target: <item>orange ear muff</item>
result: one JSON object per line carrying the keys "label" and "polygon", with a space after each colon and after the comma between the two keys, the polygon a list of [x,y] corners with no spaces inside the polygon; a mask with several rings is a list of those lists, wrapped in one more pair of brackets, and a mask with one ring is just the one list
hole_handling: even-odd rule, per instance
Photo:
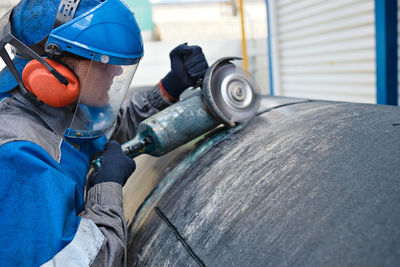
{"label": "orange ear muff", "polygon": [[79,81],[75,74],[67,67],[60,63],[50,59],[45,59],[49,64],[68,80],[68,84],[66,85],[62,84],[53,74],[51,74],[47,68],[37,60],[30,61],[25,67],[22,74],[22,78],[26,89],[33,93],[39,100],[53,107],[63,107],[73,103],[79,94]]}

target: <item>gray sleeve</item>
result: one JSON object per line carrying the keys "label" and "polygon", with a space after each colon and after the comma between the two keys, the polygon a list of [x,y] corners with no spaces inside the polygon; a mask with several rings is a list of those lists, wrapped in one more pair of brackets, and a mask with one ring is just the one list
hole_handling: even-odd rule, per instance
{"label": "gray sleeve", "polygon": [[63,266],[67,267],[71,266],[126,266],[127,251],[126,247],[127,239],[127,228],[122,203],[122,186],[116,183],[110,182],[97,184],[88,191],[85,209],[80,215],[81,219],[76,233],[72,241],[52,258],[41,266],[48,267]]}
{"label": "gray sleeve", "polygon": [[166,107],[171,104],[164,95],[163,97],[161,90],[158,85],[155,86],[146,90],[136,91],[135,90],[132,94],[122,105],[117,118],[117,122],[116,127],[110,139],[116,140],[122,144],[130,140],[136,135],[137,131],[138,124],[145,119],[158,112]]}
{"label": "gray sleeve", "polygon": [[104,239],[100,248],[91,265],[92,266],[126,266],[126,251],[127,233],[126,222],[123,209],[122,198],[122,186],[116,183],[109,182],[107,183],[101,183],[92,187],[88,192],[85,210],[80,216],[85,219],[89,219],[94,222],[104,236]]}

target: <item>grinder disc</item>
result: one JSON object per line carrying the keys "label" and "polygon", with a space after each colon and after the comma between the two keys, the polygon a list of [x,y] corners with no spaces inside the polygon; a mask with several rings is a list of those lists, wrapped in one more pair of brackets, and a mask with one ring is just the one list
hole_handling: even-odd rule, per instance
{"label": "grinder disc", "polygon": [[246,71],[230,62],[230,60],[237,58],[227,58],[216,62],[209,70],[205,77],[203,84],[203,90],[204,98],[211,112],[215,116],[223,123],[229,126],[234,126],[236,123],[248,120],[255,116],[259,107],[261,98],[259,89],[256,83]]}

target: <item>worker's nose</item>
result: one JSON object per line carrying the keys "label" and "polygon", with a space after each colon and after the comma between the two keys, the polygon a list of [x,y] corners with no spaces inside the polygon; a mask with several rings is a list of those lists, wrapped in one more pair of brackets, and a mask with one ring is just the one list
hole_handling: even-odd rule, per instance
{"label": "worker's nose", "polygon": [[122,74],[123,72],[123,70],[121,66],[117,65],[109,65],[107,70],[110,74],[110,75],[114,76],[118,76]]}

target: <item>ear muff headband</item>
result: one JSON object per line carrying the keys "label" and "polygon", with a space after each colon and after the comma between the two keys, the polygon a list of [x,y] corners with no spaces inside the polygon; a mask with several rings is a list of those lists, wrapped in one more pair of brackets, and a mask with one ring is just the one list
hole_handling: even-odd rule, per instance
{"label": "ear muff headband", "polygon": [[79,94],[79,82],[77,77],[70,69],[59,62],[49,59],[43,59],[68,80],[68,84],[66,85],[62,83],[41,63],[37,60],[30,61],[25,67],[22,74],[22,80],[27,90],[31,92],[41,101],[53,107],[63,107],[73,103]]}

